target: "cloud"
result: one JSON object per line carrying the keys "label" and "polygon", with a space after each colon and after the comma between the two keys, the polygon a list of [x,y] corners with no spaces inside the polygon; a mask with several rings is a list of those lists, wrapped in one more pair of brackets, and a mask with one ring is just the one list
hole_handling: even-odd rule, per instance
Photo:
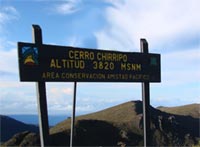
{"label": "cloud", "polygon": [[6,7],[1,7],[0,14],[0,24],[2,24],[13,19],[17,19],[19,17],[19,13],[18,12],[14,7],[10,6],[4,6]]}
{"label": "cloud", "polygon": [[52,89],[51,87],[49,91],[51,95],[54,95],[54,97],[58,97],[65,94],[70,95],[72,95],[73,91],[74,90],[70,87],[62,88],[55,87],[52,87]]}
{"label": "cloud", "polygon": [[[0,94],[1,92],[0,99],[0,110],[2,114],[37,114],[37,107],[38,107],[37,103],[37,99],[36,88],[35,83],[19,82],[14,82],[12,81],[10,82],[7,81],[3,83],[1,81],[0,86]],[[69,111],[71,111],[72,107],[72,85],[70,84],[61,84],[55,83],[51,84],[47,83],[46,86],[47,101],[48,109],[49,114],[63,114],[65,113],[70,114]]]}
{"label": "cloud", "polygon": [[5,82],[0,84],[0,94],[1,92],[0,99],[0,108],[1,114],[34,114],[32,113],[36,114],[37,112],[37,101],[36,95],[35,84],[31,83],[32,84],[28,83],[10,82],[7,82],[7,81]]}
{"label": "cloud", "polygon": [[18,19],[20,16],[18,12],[14,7],[10,6],[1,6],[0,13],[0,33],[4,32],[4,28],[9,21],[10,23],[10,21]]}
{"label": "cloud", "polygon": [[52,84],[47,84],[47,88],[49,93],[51,94],[49,95],[55,95],[59,93],[63,94],[67,95],[65,94],[70,95],[74,94],[73,93],[73,88],[71,83],[66,84],[56,83],[50,83]]}
{"label": "cloud", "polygon": [[[0,65],[1,69],[0,70],[0,74],[6,76],[12,75],[14,74],[18,74],[18,66],[17,55],[17,51],[16,49],[12,49],[7,51],[4,50],[0,50]],[[2,78],[4,77],[0,77],[0,80],[4,79]],[[5,72],[6,74],[6,75],[4,74]],[[14,75],[16,76],[18,75]],[[7,80],[9,80],[8,78]]]}
{"label": "cloud", "polygon": [[71,14],[76,12],[81,8],[77,6],[81,3],[81,0],[75,0],[77,1],[72,0],[68,0],[62,3],[63,4],[56,5],[55,10],[53,11],[55,11],[59,14],[66,15],[67,14]]}
{"label": "cloud", "polygon": [[80,0],[74,1],[70,0],[70,1],[61,2],[53,6],[52,10],[53,10],[51,15],[57,15],[58,17],[62,17],[65,23],[65,28],[69,31],[67,31],[65,39],[68,45],[71,45],[79,47],[93,48],[97,48],[95,33],[98,30],[106,25],[105,13],[105,9],[108,7],[112,7],[112,5],[108,2],[105,0],[99,1],[83,0],[85,1]]}
{"label": "cloud", "polygon": [[20,16],[19,12],[12,6],[1,6],[0,13],[0,45],[1,43],[0,50],[0,81],[5,81],[16,80],[17,75],[18,71],[17,56],[16,43],[12,41],[11,41],[7,38],[8,36],[7,31],[8,33],[8,24],[12,22],[14,20],[18,20],[18,19]]}
{"label": "cloud", "polygon": [[162,72],[162,83],[170,86],[174,85],[178,86],[182,85],[187,84],[187,85],[195,83],[200,82],[200,70],[197,68],[200,67],[200,52],[199,48],[195,48],[193,49],[182,51],[178,51],[170,53],[163,54],[161,57],[162,62],[161,60],[162,66],[161,64]]}
{"label": "cloud", "polygon": [[[174,0],[162,1],[157,0],[149,1],[146,0],[142,1],[128,1],[128,0],[123,3],[115,3],[115,7],[109,7],[107,10],[107,20],[108,24],[105,28],[101,30],[96,32],[97,41],[100,48],[116,48],[120,50],[134,50],[139,48],[139,38],[147,38],[153,51],[154,50],[160,48],[159,50],[165,48],[166,42],[171,43],[176,43],[177,39],[180,40],[184,32],[186,32],[185,35],[190,32],[193,36],[195,32],[200,32],[199,25],[200,27],[200,20],[195,18],[198,18],[199,10],[198,6],[200,3],[198,0],[187,1],[187,0],[180,1],[172,1]],[[164,50],[169,50],[168,48]]]}
{"label": "cloud", "polygon": [[[176,96],[174,97],[169,97],[163,96],[165,97],[160,97],[154,98],[150,101],[152,101],[152,105],[155,107],[161,106],[170,107],[185,105],[189,104],[198,103],[200,104],[200,98],[198,97],[190,98],[192,97],[186,97],[184,98]],[[177,103],[175,102],[171,99],[175,99],[175,100],[179,102]]]}
{"label": "cloud", "polygon": [[73,89],[71,88],[63,88],[62,91],[64,94],[71,95],[73,94]]}

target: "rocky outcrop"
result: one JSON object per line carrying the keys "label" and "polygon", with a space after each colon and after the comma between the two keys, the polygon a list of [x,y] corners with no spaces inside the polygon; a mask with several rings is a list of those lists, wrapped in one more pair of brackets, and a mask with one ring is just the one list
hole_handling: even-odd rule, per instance
{"label": "rocky outcrop", "polygon": [[2,144],[2,147],[7,146],[18,146],[23,147],[27,146],[25,147],[31,146],[29,147],[36,146],[40,146],[40,142],[39,135],[35,133],[33,133],[29,131],[25,131],[20,133],[19,133],[15,135],[9,140],[6,143]]}

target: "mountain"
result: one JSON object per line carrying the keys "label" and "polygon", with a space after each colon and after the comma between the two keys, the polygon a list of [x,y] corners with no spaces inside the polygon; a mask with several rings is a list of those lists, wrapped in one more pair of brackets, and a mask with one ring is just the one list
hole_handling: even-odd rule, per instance
{"label": "mountain", "polygon": [[0,115],[0,139],[1,139],[0,141],[3,142],[7,141],[9,139],[15,134],[20,132],[27,131],[35,132],[35,133],[39,132],[39,128],[37,126],[33,125],[29,125],[16,120],[9,117],[8,116]]}
{"label": "mountain", "polygon": [[188,105],[181,106],[175,107],[163,107],[161,106],[156,109],[158,109],[165,112],[178,115],[191,116],[195,118],[200,118],[200,104],[190,104]]}
{"label": "mountain", "polygon": [[[143,118],[142,111],[142,101],[132,101],[126,103],[109,108],[98,112],[86,115],[76,117],[76,125],[74,143],[75,146],[139,146],[143,146],[143,131],[142,122]],[[152,107],[150,108],[151,116],[151,134],[150,138],[152,146],[191,146],[197,144],[200,139],[199,130],[199,118],[195,118],[190,116],[186,116],[166,113]],[[70,127],[71,119],[66,119],[50,129],[50,145],[55,146],[68,146],[70,138]],[[16,138],[12,138],[4,144],[5,146],[14,145],[19,145],[23,146],[25,142],[30,142],[37,139],[37,135],[29,139],[21,138],[18,143],[10,143],[14,140],[18,140]],[[33,147],[37,143],[31,144]]]}
{"label": "mountain", "polygon": [[32,115],[22,114],[14,114],[12,115],[8,115],[8,117],[10,117],[14,119],[27,124],[38,125],[38,121],[39,123],[38,119],[38,115],[30,114]]}
{"label": "mountain", "polygon": [[[76,122],[78,122],[81,120],[95,120],[108,122],[114,125],[119,127],[124,125],[122,124],[126,124],[127,125],[127,122],[133,122],[133,125],[126,127],[129,129],[133,130],[138,129],[139,124],[142,116],[142,104],[140,101],[137,101],[133,102],[129,102],[119,105],[103,110],[98,112],[86,115],[83,115],[76,118]],[[70,127],[71,120],[69,119],[66,120],[58,124],[49,131],[52,133],[54,133],[69,129]],[[139,131],[138,133],[141,134],[143,133]]]}

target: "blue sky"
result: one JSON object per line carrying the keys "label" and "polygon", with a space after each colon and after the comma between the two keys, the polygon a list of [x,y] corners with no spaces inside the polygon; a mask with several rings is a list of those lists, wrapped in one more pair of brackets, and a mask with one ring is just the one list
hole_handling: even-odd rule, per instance
{"label": "blue sky", "polygon": [[[144,0],[140,1],[132,0],[59,0],[52,1],[48,0],[0,0],[0,114],[37,114],[36,88],[35,83],[23,82],[19,82],[19,75],[17,57],[17,42],[32,42],[32,24],[37,24],[41,26],[43,33],[43,43],[48,44],[91,48],[106,49],[122,51],[140,52],[140,38],[146,38],[149,44],[149,51],[153,53],[157,53],[161,54],[162,82],[151,84],[151,105],[155,107],[160,106],[172,106],[183,105],[193,103],[200,103],[200,27],[199,11],[200,0],[168,0],[164,1],[156,0]],[[133,100],[141,100],[141,83],[78,83],[77,96],[77,113],[82,114],[96,111],[125,102]],[[60,114],[71,114],[72,107],[73,87],[73,83],[47,83],[47,92],[48,112],[53,115]]]}

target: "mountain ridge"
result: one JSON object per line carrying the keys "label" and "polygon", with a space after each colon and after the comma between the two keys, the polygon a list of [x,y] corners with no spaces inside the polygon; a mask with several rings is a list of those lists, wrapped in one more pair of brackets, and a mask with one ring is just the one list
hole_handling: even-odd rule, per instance
{"label": "mountain ridge", "polygon": [[24,123],[7,116],[3,115],[0,115],[0,127],[1,125],[0,130],[1,142],[3,142],[7,140],[13,136],[13,134],[14,134],[24,131],[28,131],[26,130],[36,133],[40,132],[39,131],[39,130],[38,126],[27,124]]}
{"label": "mountain ridge", "polygon": [[[75,142],[76,146],[116,146],[122,145],[133,146],[143,146],[143,133],[142,118],[143,120],[142,111],[142,101],[131,101],[97,112],[90,114],[80,116],[76,117]],[[162,111],[152,107],[150,107],[151,115],[151,131],[152,135],[151,140],[152,145],[161,146],[189,146],[193,145],[197,143],[200,137],[198,130],[199,130],[199,119],[187,116],[183,116],[171,114]],[[71,119],[66,119],[50,129],[50,133],[51,145],[56,146],[68,146],[70,137],[70,127]],[[3,145],[11,145],[6,143]]]}
{"label": "mountain ridge", "polygon": [[200,118],[200,104],[196,103],[191,104],[179,106],[171,107],[167,107],[161,106],[156,108],[158,109],[165,112],[178,115],[191,116],[195,118]]}

